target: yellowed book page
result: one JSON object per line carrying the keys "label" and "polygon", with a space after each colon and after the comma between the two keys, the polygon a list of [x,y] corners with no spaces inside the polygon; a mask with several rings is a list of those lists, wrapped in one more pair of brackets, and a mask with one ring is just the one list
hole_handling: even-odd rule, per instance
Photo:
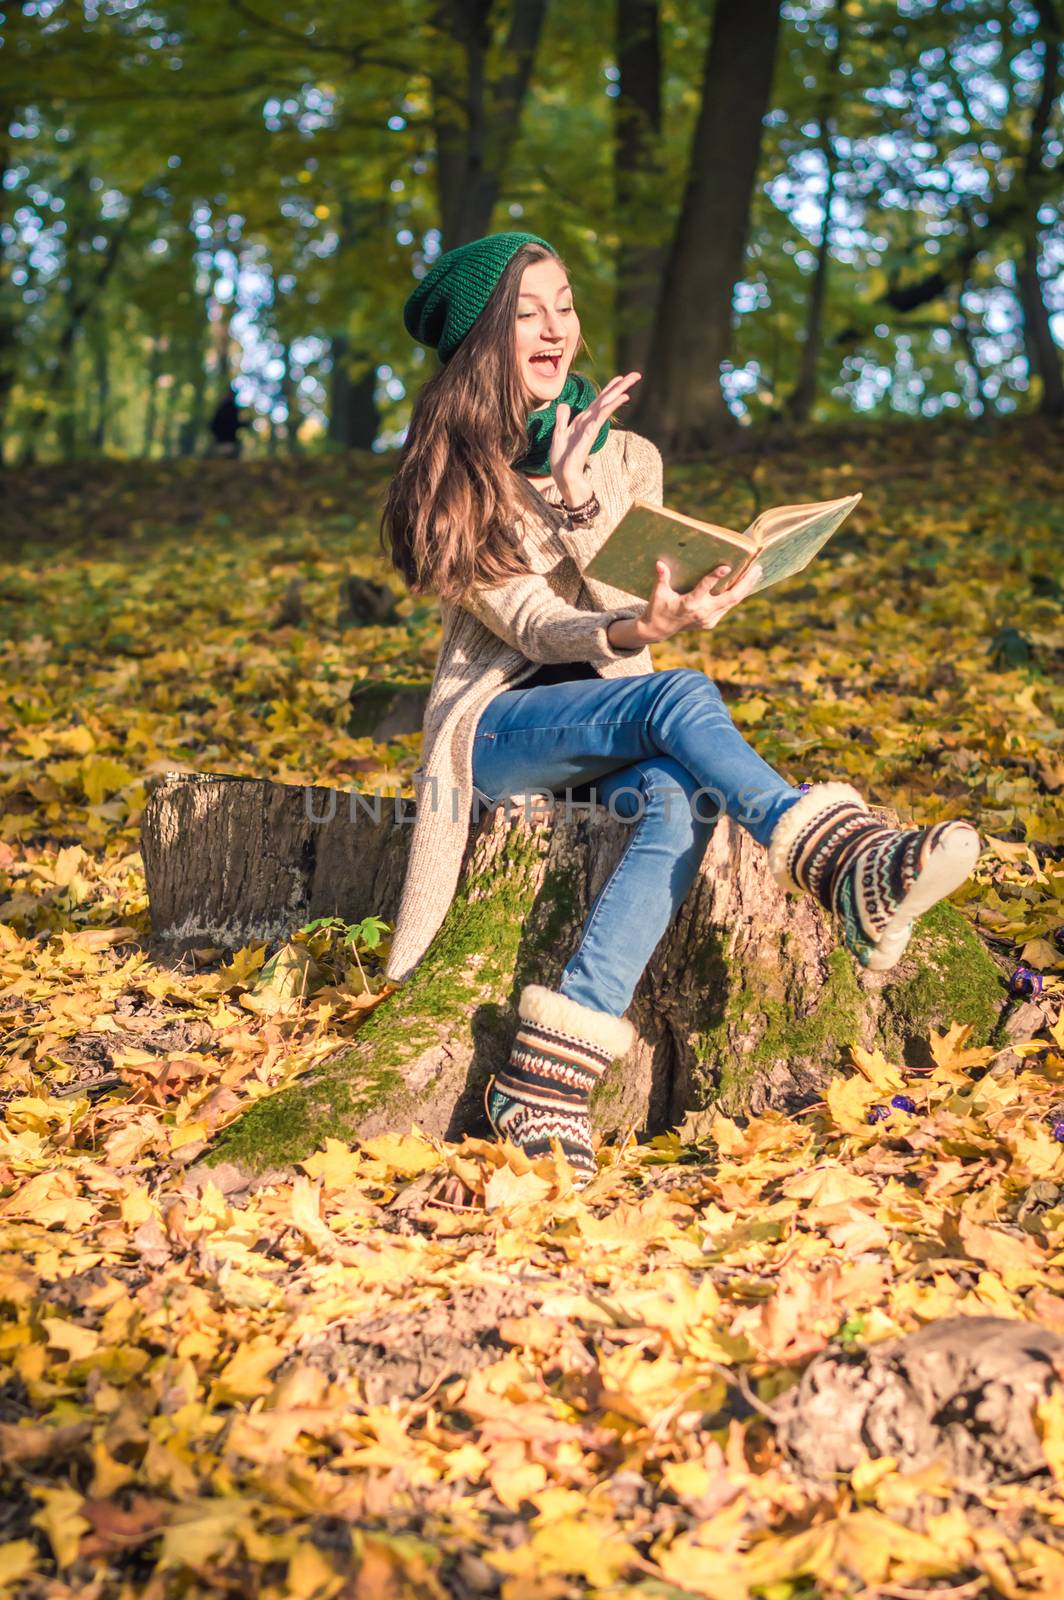
{"label": "yellowed book page", "polygon": [[746,530],[746,534],[753,544],[761,547],[786,537],[795,531],[806,527],[826,516],[830,517],[841,512],[837,527],[860,501],[862,496],[859,492],[831,500],[769,508],[759,514]]}
{"label": "yellowed book page", "polygon": [[[832,501],[777,508],[761,514],[747,531],[760,536],[761,547],[754,558],[762,568],[762,578],[750,593],[754,594],[803,570],[849,515],[862,497],[859,493]],[[739,580],[742,571],[735,571],[714,588],[714,593],[719,593]]]}
{"label": "yellowed book page", "polygon": [[647,600],[657,578],[655,563],[659,558],[668,562],[672,587],[680,592],[687,592],[707,573],[725,562],[733,572],[756,547],[745,534],[699,522],[680,513],[635,501],[584,570],[586,576]]}

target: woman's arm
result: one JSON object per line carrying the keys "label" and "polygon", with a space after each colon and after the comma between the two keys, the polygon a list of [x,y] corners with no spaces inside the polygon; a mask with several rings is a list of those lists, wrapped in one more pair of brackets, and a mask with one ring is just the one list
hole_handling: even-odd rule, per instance
{"label": "woman's arm", "polygon": [[[622,459],[627,503],[625,511],[637,498],[655,506],[663,504],[663,464],[660,450],[649,440],[635,432],[623,432],[624,453]],[[570,530],[561,527],[558,535],[567,552],[582,572],[604,543],[620,519],[608,517],[604,509],[592,523]]]}
{"label": "woman's arm", "polygon": [[642,616],[645,603],[602,611],[585,611],[561,599],[541,574],[519,575],[493,587],[473,586],[459,602],[486,627],[527,658],[538,663],[585,661],[600,666],[635,654],[644,647],[641,643],[622,646],[611,643],[607,629],[614,620]]}

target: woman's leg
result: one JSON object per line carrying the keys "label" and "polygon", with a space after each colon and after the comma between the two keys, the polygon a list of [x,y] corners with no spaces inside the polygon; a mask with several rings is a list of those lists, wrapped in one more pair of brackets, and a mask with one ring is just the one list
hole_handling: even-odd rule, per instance
{"label": "woman's leg", "polygon": [[698,786],[690,773],[671,757],[653,756],[614,771],[592,785],[592,799],[633,824],[624,848],[588,911],[577,947],[567,962],[558,984],[559,992],[587,1006],[620,1015],[626,1011],[645,966],[694,883],[716,819],[700,819],[692,799]]}
{"label": "woman's leg", "polygon": [[891,829],[876,823],[858,792],[846,783],[816,784],[805,794],[785,781],[748,743],[735,726],[714,682],[698,669],[681,668],[623,679],[585,680],[501,692],[484,710],[474,738],[474,784],[492,799],[536,788],[555,791],[591,782],[622,766],[657,754],[671,757],[690,773],[698,785],[692,798],[701,819],[727,813],[769,850],[769,869],[783,889],[812,893],[840,919],[844,942],[863,965],[882,972],[895,964],[907,944],[914,918],[959,886],[972,871],[982,846],[975,828],[960,819],[923,828]]}
{"label": "woman's leg", "polygon": [[[638,823],[590,911],[577,949],[567,963],[557,990],[526,984],[518,1001],[519,1026],[508,1063],[489,1085],[486,1104],[494,1130],[535,1156],[558,1140],[583,1183],[596,1171],[587,1106],[594,1085],[612,1060],[630,1049],[631,1027],[621,1016],[650,955],[691,885],[715,819],[726,812],[780,857],[778,881],[797,859],[801,886],[809,888],[826,849],[831,878],[862,818],[855,823],[836,795],[801,794],[762,760],[736,729],[714,683],[695,669],[679,669],[632,679],[572,682],[501,693],[484,710],[476,731],[473,754],[473,784],[490,801],[533,790],[556,792],[593,783],[596,797]],[[907,901],[919,897],[917,850],[898,835],[913,868],[905,873]],[[896,840],[879,841],[888,877],[894,875]],[[890,896],[888,911],[906,903]]]}
{"label": "woman's leg", "polygon": [[632,1025],[622,1018],[649,958],[690,887],[700,865],[715,819],[700,821],[690,799],[697,787],[694,778],[672,757],[654,756],[615,770],[593,785],[592,797],[632,823],[629,839],[590,908],[576,949],[554,990],[535,984],[524,985],[518,1000],[518,1028],[507,1063],[489,1084],[485,1107],[495,1132],[522,1147],[529,1156],[546,1154],[553,1139],[559,1142],[581,1184],[594,1176],[595,1164],[588,1110],[591,1091],[611,1060],[628,1053],[634,1036]]}
{"label": "woman's leg", "polygon": [[800,798],[800,792],[763,760],[737,729],[714,682],[698,669],[681,668],[623,679],[584,680],[505,691],[491,701],[480,718],[474,739],[473,782],[491,800],[535,789],[557,791],[597,780],[618,768],[655,756],[670,756],[696,780],[692,800],[700,820],[711,822],[723,812],[744,826],[758,842],[766,846],[778,819]]}

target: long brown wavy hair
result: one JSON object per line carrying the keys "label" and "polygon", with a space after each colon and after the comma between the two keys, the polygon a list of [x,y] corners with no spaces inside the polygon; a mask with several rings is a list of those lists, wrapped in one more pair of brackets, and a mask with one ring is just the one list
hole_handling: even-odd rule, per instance
{"label": "long brown wavy hair", "polygon": [[530,570],[515,527],[522,511],[534,502],[534,492],[512,465],[527,449],[527,417],[531,405],[518,368],[515,327],[521,277],[527,266],[552,255],[543,246],[527,242],[514,253],[480,315],[446,364],[418,392],[396,471],[386,491],[380,526],[380,543],[414,595],[433,593],[455,602],[475,583],[489,586]]}

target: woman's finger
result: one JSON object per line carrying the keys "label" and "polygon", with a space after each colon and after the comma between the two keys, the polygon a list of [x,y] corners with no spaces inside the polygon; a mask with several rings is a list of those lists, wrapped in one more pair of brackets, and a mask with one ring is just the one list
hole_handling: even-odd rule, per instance
{"label": "woman's finger", "polygon": [[616,375],[605,385],[600,393],[605,393],[617,385],[628,385],[635,381],[641,379],[642,374],[638,371],[633,371],[623,375]]}
{"label": "woman's finger", "polygon": [[723,610],[727,611],[731,609],[749,594],[750,590],[755,587],[762,574],[760,566],[755,565],[746,572],[732,590],[726,591],[715,598],[723,603]]}
{"label": "woman's finger", "polygon": [[632,382],[641,378],[641,373],[634,372],[623,376],[619,375],[610,380],[602,389],[582,415],[586,416],[594,411],[596,407],[601,411],[616,400],[631,398],[624,391]]}
{"label": "woman's finger", "polygon": [[613,412],[631,398],[628,394],[618,393],[601,404],[602,396],[581,414],[581,418],[585,419],[588,427],[600,425],[602,420]]}
{"label": "woman's finger", "polygon": [[726,574],[730,570],[727,565],[720,565],[707,573],[699,580],[691,591],[692,596],[700,598],[717,598],[711,595],[712,589]]}

